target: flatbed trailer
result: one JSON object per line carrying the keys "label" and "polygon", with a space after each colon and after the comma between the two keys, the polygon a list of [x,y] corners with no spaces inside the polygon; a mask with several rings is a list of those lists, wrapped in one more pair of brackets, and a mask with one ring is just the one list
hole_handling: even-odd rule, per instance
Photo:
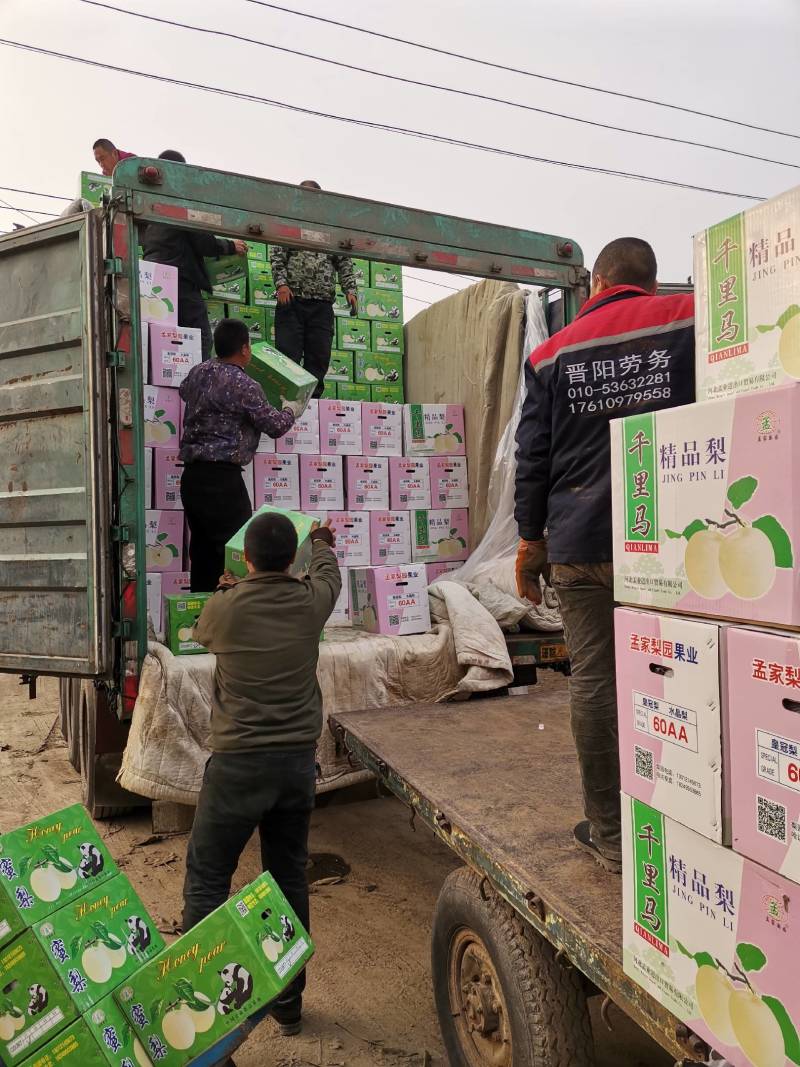
{"label": "flatbed trailer", "polygon": [[447,878],[437,903],[432,934],[432,969],[437,1012],[451,1067],[588,1067],[595,1062],[586,997],[604,995],[604,1017],[612,1001],[682,1065],[707,1062],[710,1052],[702,1041],[622,972],[621,878],[606,872],[572,845],[572,828],[582,818],[579,771],[570,729],[566,678],[545,670],[527,694],[451,704],[420,705],[335,714],[329,722],[339,745],[410,808],[412,821],[424,824],[466,864]]}

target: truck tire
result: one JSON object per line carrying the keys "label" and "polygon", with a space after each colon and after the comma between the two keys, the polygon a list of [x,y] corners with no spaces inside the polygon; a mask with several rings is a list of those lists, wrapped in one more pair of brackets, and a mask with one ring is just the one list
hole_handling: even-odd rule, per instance
{"label": "truck tire", "polygon": [[105,689],[97,688],[90,680],[80,682],[80,694],[76,718],[80,759],[80,771],[83,789],[83,802],[94,819],[109,819],[132,811],[134,807],[150,805],[150,801],[129,793],[116,783],[116,775],[119,769],[121,754],[115,753],[97,754],[97,714],[107,714]]}
{"label": "truck tire", "polygon": [[434,913],[432,941],[432,973],[437,1013],[450,1067],[593,1067],[595,1060],[591,1026],[581,976],[577,970],[557,964],[553,947],[493,890],[481,894],[482,877],[466,866],[451,873],[442,887]]}
{"label": "truck tire", "polygon": [[60,677],[59,682],[59,698],[61,731],[67,746],[68,759],[73,768],[79,773],[81,769],[79,716],[80,708],[81,679],[72,677]]}

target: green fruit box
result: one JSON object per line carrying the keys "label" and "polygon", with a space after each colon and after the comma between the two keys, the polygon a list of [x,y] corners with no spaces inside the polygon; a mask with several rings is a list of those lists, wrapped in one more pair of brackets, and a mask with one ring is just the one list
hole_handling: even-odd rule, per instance
{"label": "green fruit box", "polygon": [[275,307],[277,303],[276,289],[273,279],[271,268],[266,264],[251,262],[248,265],[248,279],[249,301],[252,305],[263,307]]}
{"label": "green fruit box", "polygon": [[402,385],[403,379],[403,358],[402,354],[370,352],[359,352],[355,354],[354,369],[354,378],[356,382],[372,385],[377,383],[386,384]]}
{"label": "green fruit box", "polygon": [[336,391],[337,399],[342,400],[367,402],[371,399],[370,394],[370,387],[367,385],[349,382],[338,382],[336,385]]}
{"label": "green fruit box", "polygon": [[251,344],[267,341],[266,331],[265,308],[251,305],[238,305],[233,308],[232,317],[244,322],[249,331]]}
{"label": "green fruit box", "polygon": [[31,931],[25,931],[0,952],[0,1063],[5,1067],[23,1062],[77,1017],[76,1008],[43,949]]}
{"label": "green fruit box", "polygon": [[340,317],[349,316],[351,309],[345,293],[337,289],[334,299],[333,309],[335,317]]}
{"label": "green fruit box", "polygon": [[262,514],[273,513],[284,515],[292,522],[298,537],[298,551],[290,573],[299,576],[306,572],[310,563],[311,551],[310,533],[319,522],[319,517],[294,511],[263,505],[240,529],[225,545],[225,569],[238,577],[244,577],[248,574],[244,553],[244,543],[246,530],[255,517]]}
{"label": "green fruit box", "polygon": [[312,942],[272,877],[265,872],[143,967],[115,991],[114,996],[152,1060],[166,1067],[180,1067],[204,1052],[260,1008],[272,1001],[290,984],[314,953]]}
{"label": "green fruit box", "polygon": [[367,259],[352,259],[353,267],[356,279],[356,284],[359,289],[370,285],[370,263]]}
{"label": "green fruit box", "polygon": [[404,392],[402,384],[373,384],[370,388],[370,399],[372,402],[404,404]]}
{"label": "green fruit box", "polygon": [[[108,1061],[89,1026],[83,1019],[79,1019],[61,1031],[44,1046],[23,1062],[25,1067],[61,1067],[65,1065],[73,1067],[105,1067]],[[149,1060],[137,1061],[147,1067]],[[130,1067],[137,1067],[133,1060],[129,1060]],[[111,1062],[124,1064],[124,1060],[116,1060]]]}
{"label": "green fruit box", "polygon": [[325,377],[325,381],[344,382],[353,382],[354,357],[352,352],[334,350],[331,354],[330,364]]}
{"label": "green fruit box", "polygon": [[140,1041],[133,1033],[132,1027],[111,993],[96,1004],[83,1016],[83,1021],[90,1031],[103,1056],[102,1062],[117,1067],[150,1067],[151,1061]]}
{"label": "green fruit box", "polygon": [[259,262],[265,264],[268,262],[268,258],[267,245],[261,242],[246,241],[247,251],[247,258],[248,262]]}
{"label": "green fruit box", "polygon": [[265,324],[265,336],[267,343],[274,347],[276,338],[275,329],[275,308],[266,306],[262,308],[264,314]]}
{"label": "green fruit box", "polygon": [[324,384],[323,394],[322,392],[320,399],[338,399],[337,389],[338,383],[334,381],[326,380]]}
{"label": "green fruit box", "polygon": [[33,925],[52,913],[118,873],[118,869],[84,807],[76,804],[19,828],[4,833],[0,838],[0,896],[4,912],[8,906],[15,909],[24,926]]}
{"label": "green fruit box", "polygon": [[402,292],[393,292],[383,289],[365,288],[358,290],[358,304],[359,316],[366,319],[397,323],[403,323],[403,299]]}
{"label": "green fruit box", "polygon": [[229,255],[216,258],[209,258],[204,261],[212,284],[212,296],[222,301],[230,303],[246,303],[248,270],[246,258],[238,255]]}
{"label": "green fruit box", "polygon": [[88,172],[81,172],[80,179],[80,197],[89,201],[96,206],[101,206],[104,192],[111,190],[112,178]]}
{"label": "green fruit box", "polygon": [[378,321],[372,321],[371,350],[380,353],[404,353],[404,335],[402,323],[389,323]]}
{"label": "green fruit box", "polygon": [[193,628],[206,602],[213,593],[194,593],[187,595],[169,595],[164,597],[165,618],[164,625],[166,643],[174,655],[202,654],[208,651],[194,639]]}
{"label": "green fruit box", "polygon": [[370,347],[371,339],[370,323],[368,320],[346,317],[339,317],[336,322],[336,331],[337,349],[342,350],[366,350]]}
{"label": "green fruit box", "polygon": [[370,265],[370,285],[373,289],[384,290],[402,291],[403,286],[402,267],[391,263],[373,261]]}
{"label": "green fruit box", "polygon": [[138,896],[125,875],[119,874],[34,925],[33,931],[79,1010],[82,1014],[164,947],[164,942]]}
{"label": "green fruit box", "polygon": [[304,404],[310,399],[318,381],[298,364],[265,342],[252,346],[252,360],[245,369],[248,374],[261,385],[270,404],[280,411],[285,400],[297,401]]}

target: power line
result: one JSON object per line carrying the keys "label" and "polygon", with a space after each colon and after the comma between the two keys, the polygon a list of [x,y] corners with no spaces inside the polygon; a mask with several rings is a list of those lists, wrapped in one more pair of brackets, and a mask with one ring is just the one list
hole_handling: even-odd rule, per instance
{"label": "power line", "polygon": [[68,201],[72,200],[73,198],[65,196],[59,196],[52,194],[43,193],[25,189],[21,189],[13,187],[0,186],[0,190],[11,192],[20,193],[40,197],[50,199]]}
{"label": "power line", "polygon": [[411,296],[410,294],[404,293],[404,299],[409,300],[431,306],[433,302],[417,297]]}
{"label": "power line", "polygon": [[584,172],[647,182],[663,186],[757,201],[766,199],[756,195],[724,190],[621,170],[548,158],[432,133],[325,112],[251,94],[127,68],[43,48],[21,42],[0,38],[0,45],[110,71],[122,73],[163,83],[196,89],[231,98],[240,99],[310,116],[453,146],[462,147],[528,162],[536,162]]}
{"label": "power line", "polygon": [[26,216],[34,222],[38,223],[40,220],[35,219],[31,213],[47,216],[53,218],[59,217],[57,213],[53,213],[31,208],[32,209],[24,209],[20,207],[11,205],[7,201],[0,199],[0,210],[9,210],[14,211]]}
{"label": "power line", "polygon": [[433,281],[418,275],[412,274],[406,271],[404,272],[404,276],[423,283],[446,289],[456,292],[462,292],[464,287],[458,287],[447,285],[437,281]]}
{"label": "power line", "polygon": [[326,64],[346,70],[381,78],[403,84],[430,89],[463,97],[497,104],[605,130],[699,148],[794,169],[800,169],[800,164],[795,164],[725,147],[668,135],[634,129],[589,119],[491,95],[411,78],[340,61],[223,30],[199,26],[114,6],[97,0],[80,0],[85,4],[119,14],[123,14],[159,24],[255,45],[283,53]]}
{"label": "power line", "polygon": [[621,91],[604,88],[514,67],[399,37],[368,29],[322,16],[299,11],[264,0],[246,0],[256,5],[389,41],[416,48],[436,54],[469,62],[494,69],[620,98],[661,107],[680,112],[727,123],[744,128],[800,140],[800,134],[792,133],[761,126],[723,116]]}
{"label": "power line", "polygon": [[8,202],[1,198],[0,199],[0,209],[6,209],[18,212],[25,216],[30,220],[34,222],[39,221],[34,218],[34,215],[28,212],[23,209],[12,206]]}

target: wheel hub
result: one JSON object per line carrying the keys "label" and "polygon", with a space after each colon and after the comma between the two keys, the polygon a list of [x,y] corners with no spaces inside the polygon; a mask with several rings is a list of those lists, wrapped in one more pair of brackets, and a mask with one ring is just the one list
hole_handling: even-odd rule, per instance
{"label": "wheel hub", "polygon": [[455,936],[450,955],[450,990],[452,1009],[459,1020],[463,1044],[471,1067],[511,1067],[512,1059],[510,1030],[501,986],[487,949],[474,930],[461,929]]}

